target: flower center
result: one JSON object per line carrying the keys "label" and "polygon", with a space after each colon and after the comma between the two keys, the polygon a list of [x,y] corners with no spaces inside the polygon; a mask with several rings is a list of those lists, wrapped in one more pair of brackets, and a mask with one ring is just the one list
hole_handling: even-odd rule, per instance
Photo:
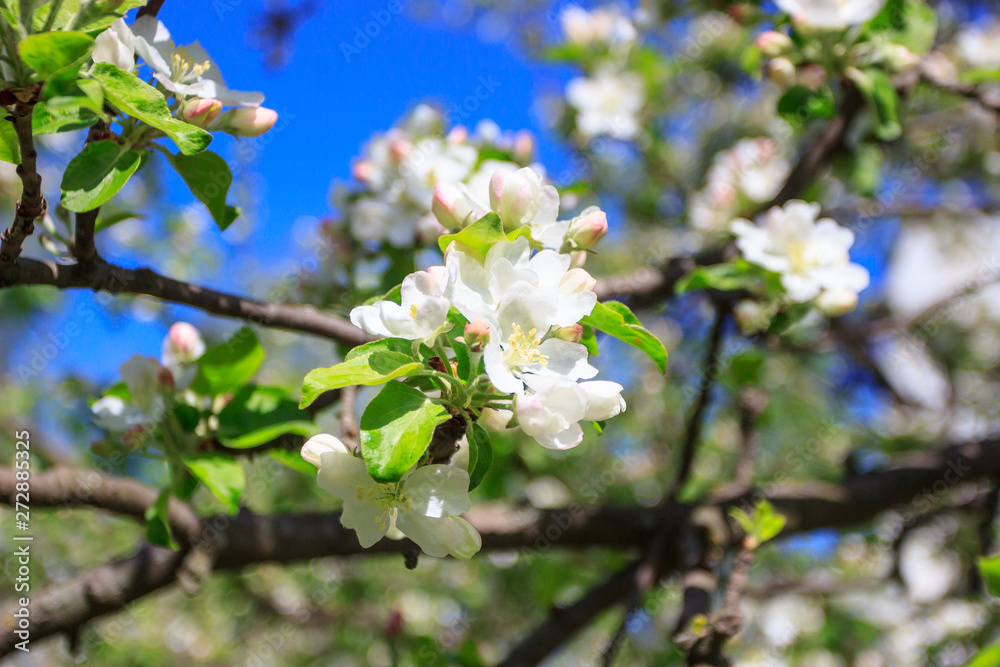
{"label": "flower center", "polygon": [[172,55],[172,66],[173,72],[172,79],[179,82],[195,78],[200,76],[206,72],[212,66],[209,60],[199,63],[194,62],[188,55],[184,47],[178,47]]}
{"label": "flower center", "polygon": [[409,310],[409,314],[411,319],[416,319],[418,311],[417,305],[416,304],[412,304]]}
{"label": "flower center", "polygon": [[548,363],[548,356],[540,353],[538,347],[542,341],[536,336],[537,331],[534,327],[525,333],[518,324],[512,324],[513,332],[508,338],[505,354],[506,362],[509,367],[517,367],[536,364],[545,367]]}

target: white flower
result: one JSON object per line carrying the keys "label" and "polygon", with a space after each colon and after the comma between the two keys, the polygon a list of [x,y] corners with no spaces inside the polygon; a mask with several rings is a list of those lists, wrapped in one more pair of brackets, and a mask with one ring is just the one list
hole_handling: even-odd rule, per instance
{"label": "white flower", "polygon": [[185,388],[192,382],[197,371],[194,363],[204,354],[206,347],[199,331],[192,325],[186,322],[176,322],[170,328],[162,343],[161,362],[172,374],[177,388]]}
{"label": "white flower", "polygon": [[866,269],[850,262],[848,252],[854,241],[854,233],[828,218],[817,220],[821,205],[792,199],[781,208],[774,207],[764,215],[764,226],[758,226],[746,220],[737,220],[732,223],[732,230],[737,237],[736,244],[748,261],[781,274],[783,285],[790,299],[799,302],[809,301],[827,290],[838,294],[837,300],[843,303],[843,291],[858,292],[869,285],[869,276]]}
{"label": "white flower", "polygon": [[126,72],[132,72],[135,68],[135,47],[133,34],[123,19],[117,19],[103,32],[95,38],[95,45],[92,55],[93,63],[109,63]]}
{"label": "white flower", "polygon": [[994,19],[986,25],[976,25],[965,28],[959,32],[956,38],[956,51],[960,59],[975,67],[982,68],[1000,68],[1000,21]]}
{"label": "white flower", "polygon": [[396,202],[384,198],[372,197],[362,197],[350,209],[350,228],[354,237],[363,241],[386,241],[398,247],[406,247],[413,243],[415,231],[415,215]]}
{"label": "white flower", "polygon": [[175,46],[165,25],[153,16],[145,15],[138,18],[131,26],[131,31],[134,36],[134,50],[154,72],[154,76],[163,87],[179,96],[192,96],[208,99],[217,99],[227,105],[259,106],[265,97],[259,92],[241,92],[228,89],[216,64],[198,42],[182,47]]}
{"label": "white flower", "polygon": [[566,87],[566,99],[577,111],[576,123],[579,131],[586,139],[604,135],[623,140],[635,139],[639,134],[640,128],[638,116],[645,102],[645,92],[642,79],[632,72],[620,72],[610,67],[600,67],[591,78],[582,77],[571,80]]}
{"label": "white flower", "polygon": [[472,507],[468,492],[469,474],[458,467],[446,465],[427,465],[409,472],[399,483],[383,484],[371,478],[363,461],[352,455],[336,437],[324,434],[313,437],[303,446],[302,457],[319,468],[317,480],[319,486],[344,501],[341,521],[345,527],[355,530],[362,548],[369,548],[383,538],[393,525],[422,548],[424,552],[433,557],[453,556],[468,559],[481,548],[481,539],[477,531],[459,515]]}
{"label": "white flower", "polygon": [[439,181],[460,182],[468,176],[475,164],[479,152],[474,147],[462,144],[453,144],[437,137],[428,137],[416,143],[400,165],[400,172],[403,177],[408,197],[426,212],[431,210],[434,188]]}
{"label": "white flower", "polygon": [[401,284],[401,305],[390,301],[379,301],[369,306],[360,306],[353,309],[349,318],[355,325],[374,335],[414,340],[427,338],[436,332],[444,323],[451,305],[448,299],[442,296],[448,279],[444,267],[432,267],[427,271],[418,271],[407,276]]}
{"label": "white flower", "polygon": [[556,376],[525,376],[525,382],[531,390],[515,396],[515,412],[522,431],[536,439],[542,446],[552,449],[566,449],[577,446],[583,439],[583,431],[578,422],[582,420],[597,421],[611,418],[625,410],[625,403],[621,396],[622,386],[612,382],[598,381],[578,383],[567,378]]}
{"label": "white flower", "polygon": [[115,395],[106,396],[94,403],[91,407],[97,427],[114,432],[123,432],[136,425],[157,423],[163,415],[165,408],[161,375],[163,368],[157,360],[136,354],[119,367],[120,374],[129,391],[129,402]]}
{"label": "white flower", "polygon": [[887,0],[775,0],[780,9],[790,14],[797,23],[820,29],[836,30],[867,22],[880,12]]}
{"label": "white flower", "polygon": [[130,428],[145,422],[143,412],[137,407],[126,402],[118,396],[105,396],[97,401],[91,406],[91,410],[95,417],[94,422],[101,429],[114,432],[124,432]]}
{"label": "white flower", "polygon": [[635,28],[627,16],[622,15],[618,7],[611,5],[588,11],[577,5],[569,5],[560,14],[560,22],[564,34],[570,43],[586,46],[598,44],[630,44],[635,41],[637,36]]}

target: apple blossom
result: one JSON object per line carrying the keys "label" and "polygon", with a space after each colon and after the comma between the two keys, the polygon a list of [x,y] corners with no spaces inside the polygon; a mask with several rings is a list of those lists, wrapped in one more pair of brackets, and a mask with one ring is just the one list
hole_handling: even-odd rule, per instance
{"label": "apple blossom", "polygon": [[490,326],[485,322],[481,320],[477,320],[466,324],[464,329],[463,338],[466,345],[471,352],[481,352],[484,345],[488,342],[490,334]]}
{"label": "apple blossom", "polygon": [[475,212],[472,205],[468,201],[462,189],[457,185],[442,180],[435,186],[432,207],[433,214],[445,229],[453,231],[459,230],[475,220]]}
{"label": "apple blossom", "polygon": [[880,12],[887,0],[776,0],[777,7],[790,14],[795,22],[815,29],[837,30],[867,22]]}
{"label": "apple blossom", "polygon": [[781,88],[786,88],[792,85],[796,82],[796,68],[792,61],[784,57],[777,57],[769,61],[766,66],[766,74],[769,80]]}
{"label": "apple blossom", "polygon": [[435,187],[439,181],[460,182],[468,176],[475,164],[479,152],[474,147],[462,144],[452,144],[439,137],[427,137],[414,144],[412,149],[400,163],[399,171],[402,176],[407,195],[413,201],[420,205],[425,212],[431,209]]}
{"label": "apple blossom", "polygon": [[491,208],[498,213],[508,228],[513,229],[529,223],[534,220],[540,210],[542,197],[542,184],[541,177],[531,169],[526,167],[510,174],[498,169],[492,176],[489,185],[489,199]]}
{"label": "apple blossom", "polygon": [[153,16],[147,14],[137,18],[130,28],[134,39],[134,48],[145,64],[153,69],[156,80],[167,90],[179,96],[193,96],[208,99],[216,99],[227,105],[258,107],[265,97],[259,92],[241,92],[228,89],[217,66],[204,49],[196,42],[183,47],[175,46],[165,25]]}
{"label": "apple blossom", "polygon": [[105,396],[90,407],[95,417],[95,423],[101,428],[115,432],[123,432],[139,424],[156,423],[162,416],[165,409],[163,375],[164,369],[156,359],[135,354],[119,367],[119,372],[129,392],[129,401],[114,395]]}
{"label": "apple blossom", "polygon": [[399,483],[379,483],[370,476],[363,460],[350,454],[341,441],[327,433],[308,439],[302,450],[302,458],[318,467],[317,480],[319,486],[344,501],[341,521],[345,527],[355,530],[362,548],[369,548],[385,536],[393,526],[415,542],[431,557],[451,556],[468,559],[481,548],[481,539],[477,531],[459,515],[472,507],[468,493],[469,475],[465,470],[449,465],[427,465],[408,472]]}
{"label": "apple blossom", "polygon": [[135,68],[135,46],[133,34],[123,19],[117,19],[104,31],[96,36],[92,57],[93,63],[106,63],[111,64],[126,72],[132,72]]}
{"label": "apple blossom", "polygon": [[[849,291],[855,294],[869,285],[868,270],[850,262],[848,252],[854,240],[853,233],[829,218],[817,219],[821,205],[792,199],[782,207],[773,207],[763,217],[763,225],[759,226],[742,219],[732,222],[732,231],[737,237],[736,244],[748,261],[781,274],[783,285],[789,298],[798,302],[810,301],[826,291]],[[844,304],[843,293],[836,300]]]}
{"label": "apple blossom", "polygon": [[427,338],[432,335],[445,323],[451,303],[442,295],[448,279],[444,267],[433,267],[427,271],[419,271],[409,275],[401,283],[401,304],[383,300],[368,306],[360,306],[353,309],[350,316],[352,323],[373,335],[402,338],[412,340]]}
{"label": "apple blossom", "polygon": [[603,65],[590,77],[575,78],[567,84],[566,97],[570,105],[577,109],[576,124],[581,135],[588,139],[603,135],[623,140],[631,140],[637,138],[640,132],[639,115],[646,100],[645,88],[642,79],[632,72],[623,72]]}
{"label": "apple blossom", "polygon": [[197,370],[193,363],[205,353],[205,344],[198,330],[188,322],[176,322],[170,328],[162,343],[161,360],[163,366],[171,371],[176,386],[180,388],[186,388],[193,380]]}
{"label": "apple blossom", "polygon": [[637,36],[635,28],[627,16],[623,15],[617,6],[609,5],[589,11],[577,5],[568,5],[560,14],[560,21],[563,33],[570,43],[586,46],[601,44],[629,44],[635,41]]}
{"label": "apple blossom", "polygon": [[587,250],[592,248],[603,239],[608,230],[607,215],[599,208],[594,205],[586,209],[578,216],[571,220],[566,233],[566,237],[574,247]]}
{"label": "apple blossom", "polygon": [[219,100],[209,99],[194,98],[185,103],[182,109],[181,114],[185,121],[192,124],[203,128],[207,126],[216,119],[222,110],[223,106]]}
{"label": "apple blossom", "polygon": [[578,422],[582,420],[599,421],[611,418],[625,410],[626,405],[620,394],[623,387],[617,383],[604,381],[576,382],[568,378],[556,376],[529,376],[524,380],[530,390],[515,396],[515,413],[522,431],[532,437],[544,447],[552,449],[566,449],[574,447],[582,441],[583,432]]}
{"label": "apple blossom", "polygon": [[755,40],[755,44],[765,56],[772,57],[778,56],[793,46],[791,39],[783,33],[771,30],[759,34]]}

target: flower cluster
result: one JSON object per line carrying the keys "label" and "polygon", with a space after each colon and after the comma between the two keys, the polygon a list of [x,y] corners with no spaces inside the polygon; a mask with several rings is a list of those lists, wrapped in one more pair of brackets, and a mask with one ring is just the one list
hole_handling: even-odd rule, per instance
{"label": "flower cluster", "polygon": [[126,444],[147,433],[163,419],[167,408],[167,397],[185,390],[192,383],[196,370],[195,363],[205,351],[205,344],[198,330],[187,322],[177,322],[171,326],[163,342],[160,360],[136,354],[120,366],[120,372],[126,391],[109,394],[96,401],[91,407],[95,423],[99,428],[116,433],[123,433]]}
{"label": "flower cluster", "polygon": [[850,26],[865,23],[878,14],[886,3],[886,0],[775,0],[780,9],[790,14],[796,23],[806,27],[821,30],[841,30]]}
{"label": "flower cluster", "polygon": [[830,316],[837,316],[853,310],[858,300],[858,293],[869,285],[869,275],[866,269],[850,261],[848,252],[854,241],[854,233],[829,218],[818,219],[821,205],[793,199],[780,208],[774,207],[764,214],[761,227],[745,219],[734,220],[731,227],[737,238],[736,244],[747,261],[780,274],[781,283],[790,301],[801,303],[813,301],[818,309]]}
{"label": "flower cluster", "polygon": [[[120,19],[96,37],[92,58],[94,63],[109,63],[126,72],[134,72],[137,67],[137,57],[152,70],[153,76],[162,88],[177,101],[175,112],[187,122],[210,131],[222,131],[236,136],[255,137],[267,132],[277,121],[277,112],[260,106],[265,97],[260,93],[229,90],[217,65],[197,42],[184,46],[175,45],[166,26],[152,15],[141,16],[130,26]],[[223,107],[235,107],[223,112]]]}
{"label": "flower cluster", "polygon": [[[346,219],[352,236],[359,241],[385,243],[398,247],[429,244],[446,231],[432,214],[436,186],[441,182],[465,185],[477,201],[488,199],[487,186],[490,176],[497,170],[515,171],[531,158],[534,152],[534,139],[525,131],[512,135],[502,134],[493,122],[481,122],[473,135],[460,125],[445,134],[443,116],[431,106],[421,104],[401,123],[387,132],[376,136],[366,145],[363,155],[352,167],[353,177],[365,187],[357,193],[339,187],[334,196],[335,203]],[[511,159],[490,157],[499,153]]]}
{"label": "flower cluster", "polygon": [[689,209],[690,224],[697,230],[708,233],[724,230],[727,224],[742,211],[753,205],[769,201],[776,195],[790,172],[791,166],[778,144],[769,137],[740,139],[732,148],[717,154],[707,174],[705,187],[693,196]]}

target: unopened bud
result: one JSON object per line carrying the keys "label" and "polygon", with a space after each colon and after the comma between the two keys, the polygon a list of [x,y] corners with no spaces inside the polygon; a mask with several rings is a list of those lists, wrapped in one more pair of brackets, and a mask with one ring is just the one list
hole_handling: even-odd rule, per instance
{"label": "unopened bud", "polygon": [[588,255],[587,251],[574,251],[569,253],[571,259],[570,268],[581,268],[585,265]]}
{"label": "unopened bud", "polygon": [[448,134],[446,138],[448,143],[455,145],[464,143],[468,138],[469,134],[468,130],[465,126],[457,125]]}
{"label": "unopened bud", "polygon": [[607,234],[608,226],[606,214],[599,207],[593,206],[586,209],[578,216],[571,221],[567,231],[567,237],[576,248],[587,250],[593,248]]}
{"label": "unopened bud", "polygon": [[516,160],[523,162],[531,160],[534,155],[536,148],[535,138],[530,132],[522,130],[515,134],[512,150],[512,156]]}
{"label": "unopened bud", "polygon": [[553,337],[562,340],[575,343],[579,343],[582,339],[584,331],[583,325],[575,324],[570,326],[555,329],[552,333]]}
{"label": "unopened bud", "polygon": [[816,299],[815,304],[818,309],[824,314],[829,317],[838,317],[854,310],[858,302],[858,296],[857,292],[847,289],[829,289],[823,291]]}
{"label": "unopened bud", "polygon": [[522,168],[512,172],[497,170],[493,175],[489,184],[489,195],[491,208],[498,213],[507,229],[514,229],[530,222],[536,217],[541,205],[542,184],[540,176],[529,168]]}
{"label": "unopened bud", "polygon": [[205,352],[205,344],[198,329],[187,322],[175,322],[170,328],[164,343],[164,353],[169,355],[179,362],[191,362],[196,360]]}
{"label": "unopened bud", "polygon": [[768,62],[766,69],[766,74],[769,79],[780,87],[785,88],[794,84],[796,80],[796,69],[794,64],[787,58],[777,57]]}
{"label": "unopened bud", "polygon": [[479,421],[485,426],[491,430],[497,432],[501,432],[506,429],[513,416],[513,412],[508,410],[489,408],[483,408]]}
{"label": "unopened bud", "polygon": [[755,43],[758,48],[765,56],[772,57],[779,56],[792,46],[792,41],[788,36],[780,32],[770,30],[761,33],[756,38]]}
{"label": "unopened bud", "polygon": [[432,210],[435,216],[442,226],[452,231],[458,231],[468,224],[474,216],[473,209],[458,186],[449,182],[441,181],[435,186],[432,204]]}
{"label": "unopened bud", "polygon": [[593,291],[596,286],[596,280],[585,270],[581,268],[574,268],[567,271],[560,282],[560,289],[572,292],[576,292]]}
{"label": "unopened bud", "polygon": [[205,99],[195,98],[185,103],[182,109],[182,117],[189,123],[198,127],[204,128],[217,118],[221,112],[223,107],[222,103],[218,100],[214,99]]}
{"label": "unopened bud", "polygon": [[389,148],[391,154],[396,162],[401,162],[412,153],[413,146],[410,141],[403,139],[397,139],[392,141]]}
{"label": "unopened bud", "polygon": [[236,136],[247,137],[255,137],[263,134],[272,128],[279,116],[276,111],[262,107],[239,107],[224,112],[209,126],[209,130],[220,130]]}
{"label": "unopened bud", "polygon": [[488,343],[490,335],[490,328],[488,324],[481,320],[477,320],[470,323],[466,324],[464,331],[464,340],[470,351],[475,352],[481,352],[484,346]]}
{"label": "unopened bud", "polygon": [[915,66],[921,62],[921,57],[917,55],[903,45],[891,43],[881,45],[880,49],[883,59],[888,68],[898,72],[907,70]]}

